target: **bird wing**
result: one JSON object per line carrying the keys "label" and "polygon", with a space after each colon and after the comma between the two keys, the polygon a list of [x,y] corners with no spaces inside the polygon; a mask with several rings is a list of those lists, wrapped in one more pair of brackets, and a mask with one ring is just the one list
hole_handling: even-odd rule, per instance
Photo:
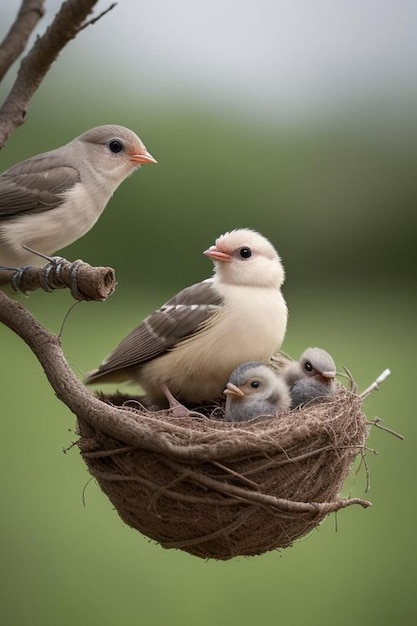
{"label": "bird wing", "polygon": [[36,157],[15,165],[0,176],[0,220],[11,219],[25,213],[37,213],[52,209],[60,205],[63,201],[62,193],[75,185],[81,179],[78,169],[64,163],[57,165],[57,156],[47,155]]}
{"label": "bird wing", "polygon": [[121,369],[137,366],[164,353],[181,341],[189,337],[202,329],[207,321],[220,310],[224,302],[222,295],[216,290],[211,279],[209,279],[183,289],[156,311],[151,314],[122,341],[96,371],[98,377],[102,374]]}

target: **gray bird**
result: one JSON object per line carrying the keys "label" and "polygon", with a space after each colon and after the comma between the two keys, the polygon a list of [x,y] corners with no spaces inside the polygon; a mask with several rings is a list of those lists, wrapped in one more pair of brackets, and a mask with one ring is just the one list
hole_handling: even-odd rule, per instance
{"label": "gray bird", "polygon": [[284,270],[276,250],[266,238],[251,229],[237,229],[220,236],[204,254],[214,261],[215,269],[213,277],[185,288],[143,321],[120,343],[98,368],[87,375],[85,383],[131,381],[141,384],[151,403],[164,406],[167,400],[160,385],[165,385],[176,399],[183,402],[196,403],[221,397],[226,382],[232,372],[240,363],[251,360],[267,361],[283,342],[287,321],[287,307],[280,288],[284,280]]}
{"label": "gray bird", "polygon": [[223,392],[226,396],[225,413],[224,421],[241,422],[263,415],[275,415],[290,408],[291,400],[288,385],[273,371],[263,362],[246,362],[237,367],[232,373],[226,387]]}
{"label": "gray bird", "polygon": [[278,371],[289,387],[292,401],[291,408],[294,408],[320,398],[331,396],[335,393],[336,387],[335,379],[336,373],[336,366],[331,355],[324,350],[316,347],[312,348],[310,347],[303,352],[298,361],[291,361],[286,364]]}
{"label": "gray bird", "polygon": [[106,125],[91,129],[67,144],[51,151],[37,155],[11,167],[0,176],[0,266],[20,267],[27,264],[44,265],[44,259],[28,250],[24,246],[43,255],[50,255],[70,244],[88,232],[97,221],[117,187],[132,173],[143,164],[156,162],[137,135],[129,129],[115,125]]}

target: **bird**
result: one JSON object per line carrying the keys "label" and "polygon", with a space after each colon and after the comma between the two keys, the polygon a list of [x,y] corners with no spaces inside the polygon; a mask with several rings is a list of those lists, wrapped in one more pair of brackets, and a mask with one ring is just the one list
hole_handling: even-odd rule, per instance
{"label": "bird", "polygon": [[298,361],[289,361],[279,370],[279,374],[284,380],[289,387],[292,401],[291,409],[302,405],[322,397],[326,397],[334,395],[336,388],[335,375],[336,377],[336,366],[334,361],[330,354],[321,348],[315,347],[308,347],[301,355]]}
{"label": "bird", "polygon": [[263,362],[247,362],[240,365],[233,371],[223,392],[226,396],[224,420],[232,422],[246,421],[259,416],[275,415],[289,409],[291,405],[291,399],[288,384]]}
{"label": "bird", "polygon": [[220,397],[232,371],[242,362],[250,360],[267,361],[282,343],[286,331],[288,311],[281,289],[285,276],[280,257],[268,239],[250,228],[239,228],[222,235],[203,253],[214,262],[214,276],[183,289],[134,328],[101,364],[86,376],[84,383],[132,381],[141,385],[152,404],[165,406],[166,396],[160,388],[163,384],[179,402],[198,403]]}
{"label": "bird", "polygon": [[111,197],[123,180],[144,164],[156,162],[137,135],[126,127],[115,125],[103,125],[91,129],[59,148],[34,156],[11,167],[0,175],[0,266],[19,268],[25,265],[42,265],[47,257],[78,239],[90,230],[102,213]]}

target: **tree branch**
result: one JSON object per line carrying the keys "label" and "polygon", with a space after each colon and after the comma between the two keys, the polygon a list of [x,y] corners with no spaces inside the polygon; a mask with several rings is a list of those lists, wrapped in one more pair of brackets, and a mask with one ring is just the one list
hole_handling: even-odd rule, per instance
{"label": "tree branch", "polygon": [[37,40],[28,55],[23,59],[15,82],[9,94],[0,110],[0,149],[4,146],[12,131],[24,121],[30,101],[49,69],[67,43],[72,39],[84,28],[83,23],[98,0],[66,0],[45,33]]}
{"label": "tree branch", "polygon": [[0,46],[0,82],[12,64],[19,56],[25,48],[29,37],[38,22],[43,16],[45,12],[44,5],[46,0],[23,0],[19,11],[15,20],[6,36]]}
{"label": "tree branch", "polygon": [[[120,426],[126,418],[132,417],[128,411],[114,407],[100,400],[91,394],[77,378],[69,366],[61,347],[59,337],[48,330],[34,318],[30,312],[20,303],[9,298],[0,289],[0,322],[2,322],[23,339],[37,357],[43,368],[51,386],[60,400],[65,403],[74,414],[99,427],[110,436],[120,437]],[[127,418],[126,431],[130,435],[131,428]],[[135,443],[142,441],[141,437],[136,437]]]}
{"label": "tree branch", "polygon": [[109,12],[114,9],[117,4],[116,2],[113,2],[108,8],[103,11],[98,15],[85,22],[81,27],[80,25],[80,31],[92,25],[93,25],[103,17]]}
{"label": "tree branch", "polygon": [[0,269],[0,285],[10,284],[15,290],[24,292],[33,291],[40,288],[48,292],[56,289],[69,288],[73,297],[78,301],[89,300],[104,301],[115,291],[116,283],[114,269],[107,267],[93,267],[82,261],[68,262],[65,258],[58,261],[53,261],[42,267],[30,266],[20,269]]}

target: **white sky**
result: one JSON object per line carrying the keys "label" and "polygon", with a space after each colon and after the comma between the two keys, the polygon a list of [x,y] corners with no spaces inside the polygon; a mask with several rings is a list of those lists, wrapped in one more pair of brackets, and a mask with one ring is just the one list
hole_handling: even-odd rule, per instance
{"label": "white sky", "polygon": [[[186,96],[224,106],[229,104],[252,114],[267,114],[277,118],[313,116],[320,112],[381,97],[389,109],[398,100],[415,104],[417,89],[417,0],[119,0],[117,7],[95,25],[86,30],[66,48],[58,62],[67,68],[82,60],[82,71],[126,87],[150,100]],[[0,0],[0,38],[4,35],[19,4],[18,0]],[[37,32],[42,32],[61,4],[60,0],[48,0],[47,13]],[[96,13],[108,7],[112,0],[101,0],[96,7]]]}

